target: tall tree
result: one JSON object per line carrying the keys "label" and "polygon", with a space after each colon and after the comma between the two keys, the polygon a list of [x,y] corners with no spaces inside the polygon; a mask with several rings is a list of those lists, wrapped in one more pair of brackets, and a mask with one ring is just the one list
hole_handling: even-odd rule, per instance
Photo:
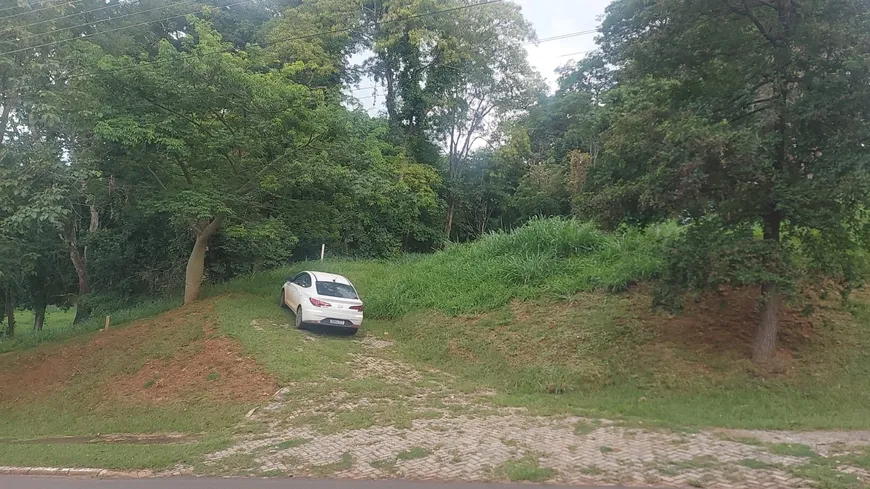
{"label": "tall tree", "polygon": [[397,2],[389,1],[366,3],[364,9],[372,26],[365,40],[376,55],[365,65],[369,73],[386,87],[386,105],[388,118],[419,161],[437,163],[435,148],[441,148],[446,157],[445,179],[447,207],[443,230],[448,238],[452,232],[457,197],[451,189],[457,186],[472,152],[487,142],[502,118],[508,117],[531,106],[543,88],[543,82],[528,63],[523,44],[536,39],[531,24],[523,18],[518,5],[509,3],[479,5],[467,0]]}
{"label": "tall tree", "polygon": [[178,48],[164,41],[156,58],[138,61],[108,56],[102,62],[103,72],[96,77],[101,86],[103,110],[95,124],[94,133],[103,140],[122,146],[127,151],[120,168],[112,168],[113,175],[130,183],[141,181],[139,194],[151,196],[146,204],[149,212],[161,214],[193,234],[193,245],[186,267],[184,302],[196,301],[204,275],[206,251],[210,241],[228,219],[243,222],[259,217],[258,211],[269,195],[301,175],[315,175],[325,167],[309,167],[300,173],[301,161],[324,165],[330,164],[316,157],[318,140],[328,136],[331,121],[340,115],[340,108],[322,105],[318,92],[293,81],[295,74],[306,67],[302,62],[271,69],[263,65],[269,60],[255,51],[236,54],[207,23],[192,20],[197,30]]}
{"label": "tall tree", "polygon": [[610,6],[602,28],[602,46],[609,62],[618,68],[618,86],[606,99],[612,114],[603,157],[589,169],[587,209],[610,222],[628,218],[646,221],[680,215],[689,225],[671,267],[672,283],[697,288],[734,284],[759,286],[761,317],[752,351],[755,362],[767,362],[774,355],[782,294],[813,265],[798,267],[797,254],[817,265],[832,263],[818,251],[843,257],[829,272],[848,276],[850,251],[857,248],[862,237],[870,188],[870,125],[870,57],[870,9],[866,0],[780,0],[658,1],[619,0]]}

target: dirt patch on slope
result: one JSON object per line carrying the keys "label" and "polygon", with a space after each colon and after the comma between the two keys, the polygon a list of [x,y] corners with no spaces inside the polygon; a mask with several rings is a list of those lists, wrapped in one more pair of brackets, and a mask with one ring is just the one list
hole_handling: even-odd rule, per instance
{"label": "dirt patch on slope", "polygon": [[[697,300],[686,300],[684,312],[677,315],[657,314],[651,317],[656,324],[655,328],[666,340],[690,347],[695,350],[723,353],[731,353],[747,358],[751,356],[752,345],[760,319],[759,300],[760,291],[751,287],[738,289],[727,289],[703,296]],[[781,356],[790,358],[794,352],[800,349],[814,337],[814,325],[822,320],[820,311],[810,315],[802,315],[800,311],[784,304],[781,308],[779,318],[778,350]]]}
{"label": "dirt patch on slope", "polygon": [[253,359],[242,355],[241,349],[237,343],[226,338],[210,337],[199,343],[190,346],[198,352],[181,351],[171,360],[153,360],[148,362],[132,376],[111,381],[111,390],[118,396],[137,404],[157,404],[181,399],[188,400],[200,399],[225,402],[241,402],[267,399],[278,389],[273,379],[259,367]]}
{"label": "dirt patch on slope", "polygon": [[157,334],[164,330],[172,330],[188,320],[191,316],[199,314],[211,307],[210,303],[202,302],[171,311],[152,319],[140,320],[116,329],[84,335],[59,344],[45,345],[29,351],[6,353],[0,357],[0,402],[28,402],[36,398],[47,396],[67,386],[75,377],[102,369],[111,357],[130,357]]}
{"label": "dirt patch on slope", "polygon": [[[211,332],[210,321],[214,307],[214,299],[199,302],[115,329],[85,335],[62,343],[42,346],[30,351],[6,353],[0,357],[0,404],[22,404],[46,397],[75,385],[80,377],[104,377],[97,384],[100,393],[79,392],[84,399],[96,403],[106,400],[107,395],[127,397],[134,402],[146,401],[150,403],[171,400],[182,392],[193,394],[189,387],[202,386],[202,397],[225,400],[261,399],[261,390],[274,392],[274,381],[258,367],[252,359],[243,357],[239,346],[230,340],[208,337]],[[179,349],[175,356],[166,360],[148,360],[136,374],[127,370],[150,355],[148,348],[154,348],[155,341],[160,341],[168,350]],[[165,372],[166,386],[141,395],[145,382],[155,378],[157,372]],[[190,339],[191,324],[199,324],[208,331]],[[212,371],[216,372],[217,378],[207,379]],[[138,382],[142,376],[149,378]],[[132,387],[137,382],[135,393]],[[87,392],[93,388],[84,387]]]}

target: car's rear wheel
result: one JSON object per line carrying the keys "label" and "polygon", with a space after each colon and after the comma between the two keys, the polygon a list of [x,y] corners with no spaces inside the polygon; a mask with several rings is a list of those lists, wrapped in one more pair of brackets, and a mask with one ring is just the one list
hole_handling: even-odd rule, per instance
{"label": "car's rear wheel", "polygon": [[302,308],[303,307],[299,306],[296,311],[295,320],[295,324],[297,329],[303,329],[302,314]]}
{"label": "car's rear wheel", "polygon": [[286,302],[286,292],[284,288],[282,288],[280,298],[280,307],[284,309],[290,309]]}

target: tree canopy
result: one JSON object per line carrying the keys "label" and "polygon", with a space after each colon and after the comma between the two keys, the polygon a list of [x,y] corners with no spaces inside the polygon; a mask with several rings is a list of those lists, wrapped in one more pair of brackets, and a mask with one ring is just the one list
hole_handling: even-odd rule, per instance
{"label": "tree canopy", "polygon": [[[615,0],[600,23],[597,52],[562,66],[553,92],[530,64],[524,47],[538,38],[514,2],[455,0],[379,0],[350,4],[336,0],[204,0],[200,2],[85,0],[71,3],[27,2],[5,9],[0,18],[0,282],[6,313],[6,334],[13,334],[15,307],[33,308],[38,329],[47,306],[76,307],[79,320],[95,308],[110,309],[156,295],[183,293],[186,303],[197,299],[201,285],[315,256],[322,244],[342,255],[376,258],[439,250],[448,241],[469,241],[489,232],[516,227],[537,216],[573,216],[613,228],[676,220],[681,229],[657,281],[661,304],[678,305],[684,295],[729,287],[758,287],[761,318],[753,357],[762,362],[774,355],[779,304],[794,297],[809,280],[849,288],[867,277],[868,145],[870,141],[870,7],[866,0]],[[384,93],[382,113],[371,117],[348,93],[352,87],[371,82]]]}

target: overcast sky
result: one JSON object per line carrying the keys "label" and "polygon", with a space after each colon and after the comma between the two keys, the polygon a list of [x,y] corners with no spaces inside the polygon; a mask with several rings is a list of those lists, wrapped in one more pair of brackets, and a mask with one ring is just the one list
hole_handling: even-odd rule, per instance
{"label": "overcast sky", "polygon": [[[539,39],[543,39],[597,28],[610,0],[514,0],[522,7],[524,16],[533,23]],[[553,87],[558,76],[553,71],[573,58],[580,59],[585,54],[572,54],[595,49],[594,34],[588,34],[562,40],[545,42],[527,48],[530,62],[545,78]]]}
{"label": "overcast sky", "polygon": [[[539,39],[545,39],[597,28],[607,6],[611,0],[512,0],[522,7],[523,15],[532,22]],[[595,49],[594,34],[587,34],[555,41],[543,42],[536,46],[527,47],[530,62],[554,88],[558,77],[554,71],[572,59],[579,59],[584,56],[583,52]],[[360,85],[362,89],[353,90],[353,94],[360,99],[360,103],[373,115],[383,110],[383,102],[382,89],[377,97],[372,97],[372,80],[363,80]]]}

